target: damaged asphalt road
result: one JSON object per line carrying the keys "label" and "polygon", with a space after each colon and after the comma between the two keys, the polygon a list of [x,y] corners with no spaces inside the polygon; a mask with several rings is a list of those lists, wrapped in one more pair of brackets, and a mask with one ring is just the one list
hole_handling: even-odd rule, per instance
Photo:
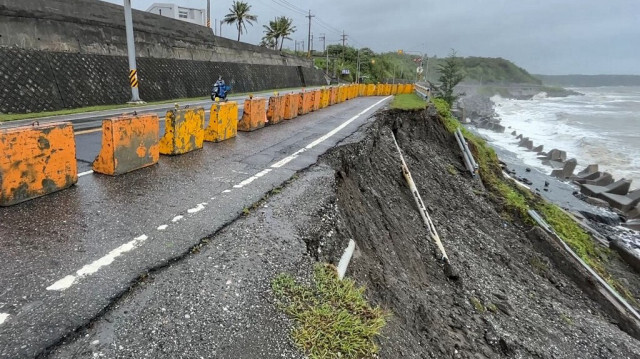
{"label": "damaged asphalt road", "polygon": [[385,105],[388,98],[373,97],[355,99],[251,133],[240,133],[234,139],[215,144],[207,143],[204,149],[176,157],[162,157],[158,165],[113,178],[95,174],[81,177],[77,186],[51,195],[0,210],[0,273],[0,313],[9,315],[0,326],[0,357],[15,358],[32,357],[62,340],[64,336],[103,314],[106,308],[150,269],[163,267],[190,252],[193,247],[234,220],[267,192],[289,178],[297,171],[314,163],[319,156],[365,123],[374,111]]}

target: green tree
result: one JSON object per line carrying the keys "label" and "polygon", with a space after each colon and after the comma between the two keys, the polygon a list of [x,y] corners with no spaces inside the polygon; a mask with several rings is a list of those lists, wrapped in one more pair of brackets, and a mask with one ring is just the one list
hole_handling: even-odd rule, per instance
{"label": "green tree", "polygon": [[238,41],[240,41],[241,34],[247,30],[246,24],[253,25],[252,22],[257,21],[257,16],[249,13],[251,6],[245,2],[241,1],[234,1],[230,9],[229,8],[230,13],[227,14],[223,20],[223,22],[227,24],[231,24],[235,23],[238,30]]}
{"label": "green tree", "polygon": [[[292,34],[296,31],[296,27],[292,25],[293,20],[285,16],[280,16],[269,22],[269,25],[263,25],[265,34],[263,40],[270,38],[274,40],[275,43],[273,48],[281,51],[285,39],[292,39],[288,36]],[[280,44],[278,48],[278,43]]]}
{"label": "green tree", "polygon": [[437,67],[440,74],[439,80],[440,84],[436,90],[436,97],[445,100],[451,107],[453,103],[461,94],[454,94],[454,87],[463,80],[465,76],[462,64],[456,56],[456,52],[452,49],[448,57],[441,63]]}

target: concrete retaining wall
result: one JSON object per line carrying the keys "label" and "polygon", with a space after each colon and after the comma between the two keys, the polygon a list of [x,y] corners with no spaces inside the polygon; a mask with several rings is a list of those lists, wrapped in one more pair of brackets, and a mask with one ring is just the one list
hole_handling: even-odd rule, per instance
{"label": "concrete retaining wall", "polygon": [[[127,77],[128,65],[126,57],[90,54],[39,51],[5,48],[0,48],[0,113],[26,113],[98,105],[124,103],[130,99],[130,90]],[[279,88],[319,85],[326,84],[321,70],[291,66],[149,58],[138,58],[138,64],[140,97],[146,101],[154,101],[180,98],[208,96],[214,82],[220,74],[232,87],[232,92],[245,92]]]}

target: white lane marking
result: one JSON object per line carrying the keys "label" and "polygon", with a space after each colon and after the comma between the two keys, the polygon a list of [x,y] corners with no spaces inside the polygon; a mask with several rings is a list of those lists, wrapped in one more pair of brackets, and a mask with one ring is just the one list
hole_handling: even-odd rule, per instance
{"label": "white lane marking", "polygon": [[161,225],[158,227],[157,228],[158,231],[163,231],[167,229],[168,227],[168,225],[164,224],[162,225]]}
{"label": "white lane marking", "polygon": [[238,184],[233,186],[235,188],[241,188],[249,184],[255,180],[267,174],[273,170],[271,169],[266,169],[246,179]]}
{"label": "white lane marking", "polygon": [[0,324],[3,324],[10,315],[6,313],[0,313]]}
{"label": "white lane marking", "polygon": [[82,172],[78,174],[78,177],[80,177],[94,173],[94,171],[93,170],[89,170],[89,171]]}
{"label": "white lane marking", "polygon": [[194,208],[189,209],[186,211],[190,214],[196,213],[204,209],[207,204],[208,203],[200,203]]}
{"label": "white lane marking", "polygon": [[228,193],[232,191],[229,189],[227,189],[221,192],[222,193]]}
{"label": "white lane marking", "polygon": [[137,237],[131,241],[124,244],[111,251],[106,255],[91,263],[84,266],[77,271],[75,275],[69,275],[59,280],[45,289],[49,290],[57,290],[59,291],[67,289],[77,282],[80,278],[94,274],[103,267],[110,265],[115,259],[123,254],[132,250],[148,239],[147,235],[142,235]]}
{"label": "white lane marking", "polygon": [[292,154],[275,163],[270,166],[272,168],[279,168],[283,166],[294,159],[300,154],[314,147],[323,142],[334,135],[338,132],[343,129],[354,121],[361,116],[391,97],[391,96],[384,98],[367,108],[362,111],[321,137],[312,142],[308,145]]}
{"label": "white lane marking", "polygon": [[171,221],[174,223],[178,222],[179,221],[184,218],[182,215],[177,215],[179,216],[175,216]]}

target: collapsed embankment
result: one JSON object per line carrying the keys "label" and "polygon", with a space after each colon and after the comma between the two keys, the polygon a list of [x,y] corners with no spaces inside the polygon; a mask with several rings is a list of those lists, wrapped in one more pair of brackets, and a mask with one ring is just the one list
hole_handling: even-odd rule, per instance
{"label": "collapsed embankment", "polygon": [[[548,238],[517,219],[511,221],[501,201],[465,172],[454,137],[445,128],[433,109],[417,112],[385,111],[367,131],[363,140],[334,149],[325,159],[336,169],[336,183],[338,218],[335,223],[337,235],[317,239],[313,246],[328,247],[352,237],[358,245],[349,269],[349,275],[368,287],[368,295],[373,302],[389,309],[392,315],[381,337],[381,357],[495,357],[504,356],[527,357],[635,357],[640,351],[640,343],[627,333],[637,336],[635,328],[616,316],[605,301],[591,296],[590,283],[582,277],[574,281],[564,273],[576,270],[556,248],[548,248]],[[451,281],[445,276],[434,245],[429,238],[401,172],[399,158],[393,143],[392,133],[396,135],[414,179],[454,266],[460,275],[460,281]]]}

